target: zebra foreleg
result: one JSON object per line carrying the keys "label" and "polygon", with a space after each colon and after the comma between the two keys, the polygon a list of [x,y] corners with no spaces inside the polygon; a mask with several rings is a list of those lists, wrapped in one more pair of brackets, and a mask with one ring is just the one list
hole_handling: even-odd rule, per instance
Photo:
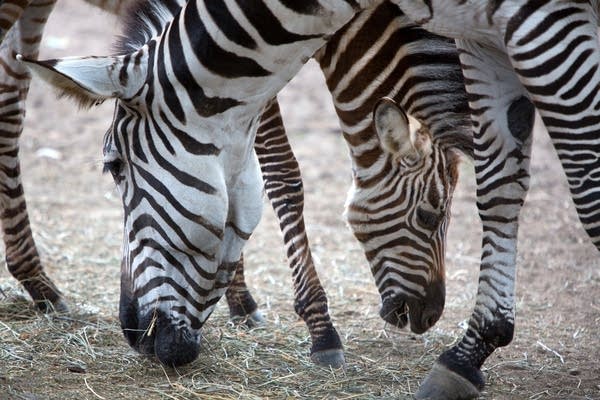
{"label": "zebra foreleg", "polygon": [[529,185],[529,164],[534,113],[533,105],[524,95],[524,89],[512,71],[508,58],[501,52],[466,41],[457,41],[471,107],[474,126],[474,159],[477,183],[477,203],[483,226],[482,256],[476,304],[464,336],[459,343],[441,355],[416,395],[417,399],[467,399],[476,397],[485,384],[480,368],[488,356],[498,347],[508,345],[513,338],[515,314],[514,305],[518,219]]}
{"label": "zebra foreleg", "polygon": [[[21,178],[18,154],[19,147],[18,143],[23,127],[25,112],[25,104],[30,82],[29,74],[21,63],[16,62],[14,55],[16,51],[33,58],[37,56],[39,42],[46,20],[54,5],[54,1],[48,1],[41,5],[28,8],[21,16],[21,20],[13,26],[0,46],[0,58],[2,62],[0,68],[0,195],[1,217],[6,253],[7,266],[11,274],[22,283],[36,304],[43,310],[65,311],[66,307],[57,288],[44,272],[30,226]],[[8,5],[10,1],[3,4]]]}
{"label": "zebra foreleg", "polygon": [[312,340],[311,359],[317,365],[336,368],[345,365],[345,360],[341,340],[330,319],[326,295],[317,274],[310,250],[303,219],[303,206],[304,202],[303,187],[299,167],[288,141],[279,110],[278,102],[274,100],[265,109],[259,126],[255,145],[265,185],[265,190],[278,219],[283,236],[287,255],[292,274],[295,297],[295,311],[306,323]]}
{"label": "zebra foreleg", "polygon": [[[568,34],[554,34],[550,43],[544,35],[528,34],[528,24],[508,33],[506,47],[516,72],[528,91],[542,118],[551,138],[567,177],[570,190],[579,218],[595,246],[600,250],[600,108],[600,47],[598,43],[597,16],[589,2],[564,2],[552,2],[546,8],[540,8],[532,15],[531,20],[553,21],[552,30],[568,29]],[[563,20],[551,16],[560,14],[554,9],[563,10],[572,16]]]}

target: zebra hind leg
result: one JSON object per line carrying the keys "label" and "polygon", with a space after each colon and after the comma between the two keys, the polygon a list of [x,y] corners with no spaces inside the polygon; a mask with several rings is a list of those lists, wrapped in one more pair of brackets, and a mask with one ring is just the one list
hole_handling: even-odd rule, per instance
{"label": "zebra hind leg", "polygon": [[0,216],[3,228],[7,267],[12,275],[23,285],[39,308],[45,311],[65,311],[66,307],[57,288],[44,272],[31,230],[23,189],[18,154],[19,149],[18,142],[22,130],[25,113],[25,104],[30,82],[29,75],[22,65],[15,60],[14,53],[19,52],[32,58],[36,57],[42,32],[47,18],[54,5],[54,1],[47,1],[42,5],[28,8],[22,13],[20,22],[12,27],[0,47],[0,140]]}
{"label": "zebra hind leg", "polygon": [[10,29],[21,16],[23,12],[32,0],[0,0],[0,42],[3,41],[5,36]]}
{"label": "zebra hind leg", "polygon": [[226,297],[230,312],[230,318],[233,323],[244,325],[251,328],[264,324],[264,318],[258,309],[257,304],[246,285],[244,274],[243,257],[238,263],[235,275],[232,282],[226,292]]}
{"label": "zebra hind leg", "polygon": [[312,259],[303,219],[303,186],[298,164],[287,139],[278,104],[275,99],[265,109],[258,129],[255,147],[265,183],[265,190],[278,219],[283,236],[288,260],[291,269],[295,295],[295,311],[305,322],[311,336],[312,344],[310,352],[312,361],[319,366],[338,368],[346,365],[341,340],[329,316],[327,298],[318,276]]}
{"label": "zebra hind leg", "polygon": [[439,357],[435,365],[421,385],[416,395],[416,399],[469,399],[477,397],[485,382],[481,367],[487,358],[497,347],[506,346],[512,341],[514,331],[515,309],[515,287],[518,219],[529,185],[529,165],[534,114],[534,107],[524,94],[524,89],[513,72],[507,56],[500,51],[481,46],[474,42],[459,40],[457,45],[461,51],[460,57],[465,77],[466,89],[469,94],[474,130],[474,160],[477,183],[477,205],[483,226],[482,249],[479,284],[475,307],[462,340]]}

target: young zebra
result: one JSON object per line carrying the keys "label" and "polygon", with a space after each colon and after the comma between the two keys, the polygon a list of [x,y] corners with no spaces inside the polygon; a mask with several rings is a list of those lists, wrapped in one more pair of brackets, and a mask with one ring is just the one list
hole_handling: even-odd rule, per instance
{"label": "young zebra", "polygon": [[346,23],[358,11],[376,3],[372,1],[307,1],[300,4],[283,0],[220,2],[188,1],[180,10],[178,2],[150,0],[138,3],[126,16],[124,37],[120,44],[122,55],[106,57],[79,57],[47,61],[25,60],[31,69],[86,107],[111,98],[117,98],[113,123],[105,138],[104,151],[105,169],[113,175],[124,204],[124,239],[121,284],[120,318],[125,335],[132,346],[142,353],[153,354],[165,365],[179,365],[192,361],[198,354],[201,328],[228,287],[241,258],[241,249],[260,219],[262,186],[257,160],[252,149],[260,113],[273,97],[330,35]]}
{"label": "young zebra", "polygon": [[[346,216],[350,227],[364,249],[382,299],[381,317],[394,326],[404,327],[410,319],[411,330],[421,334],[433,325],[442,313],[445,297],[445,236],[450,214],[450,202],[457,178],[458,154],[472,152],[472,134],[464,85],[455,47],[453,42],[428,33],[414,25],[389,1],[360,13],[331,39],[315,56],[325,75],[350,152],[354,179],[348,199]],[[278,104],[274,101],[264,113],[258,131],[255,146],[265,183],[266,192],[278,217],[293,277],[296,311],[307,323],[313,343],[311,354],[314,361],[320,364],[333,365],[343,363],[342,345],[329,317],[326,296],[315,270],[304,226],[302,179],[280,117]],[[237,274],[227,295],[230,304],[240,304],[230,309],[237,315],[249,314],[257,309],[243,281],[243,274]],[[418,118],[427,128],[409,136],[403,109]],[[386,95],[401,104],[402,110],[387,102],[383,103],[375,125],[380,135],[373,128],[372,112],[378,100]],[[398,125],[384,126],[394,120]]]}
{"label": "young zebra", "polygon": [[475,308],[463,339],[451,349],[443,353],[418,392],[417,398],[446,399],[461,399],[476,396],[485,383],[479,368],[496,347],[507,345],[513,339],[515,312],[515,285],[518,219],[529,184],[529,164],[534,110],[538,110],[548,131],[567,177],[572,197],[581,222],[596,247],[600,248],[600,50],[597,33],[599,4],[598,0],[582,1],[516,0],[494,1],[434,0],[393,0],[413,19],[431,31],[457,38],[475,128],[474,151],[477,186],[477,203],[484,230],[479,287]]}

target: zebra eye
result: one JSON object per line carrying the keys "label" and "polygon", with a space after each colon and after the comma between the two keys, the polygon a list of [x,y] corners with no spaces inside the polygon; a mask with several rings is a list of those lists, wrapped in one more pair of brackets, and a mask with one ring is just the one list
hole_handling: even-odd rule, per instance
{"label": "zebra eye", "polygon": [[114,176],[112,177],[117,177],[120,173],[122,171],[123,165],[122,161],[119,159],[113,159],[115,160],[105,161],[103,165],[103,173],[111,172],[110,173]]}
{"label": "zebra eye", "polygon": [[417,221],[422,227],[430,230],[434,230],[438,228],[443,217],[443,214],[438,214],[434,212],[428,211],[422,208],[417,208]]}

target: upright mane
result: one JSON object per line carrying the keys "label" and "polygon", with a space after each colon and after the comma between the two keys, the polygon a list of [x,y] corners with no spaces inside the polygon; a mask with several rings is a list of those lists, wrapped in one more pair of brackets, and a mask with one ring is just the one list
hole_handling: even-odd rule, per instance
{"label": "upright mane", "polygon": [[113,47],[117,54],[126,54],[137,50],[143,46],[154,37],[159,36],[173,19],[181,10],[184,0],[133,0],[126,9],[125,13],[121,16],[122,33],[117,39]]}

